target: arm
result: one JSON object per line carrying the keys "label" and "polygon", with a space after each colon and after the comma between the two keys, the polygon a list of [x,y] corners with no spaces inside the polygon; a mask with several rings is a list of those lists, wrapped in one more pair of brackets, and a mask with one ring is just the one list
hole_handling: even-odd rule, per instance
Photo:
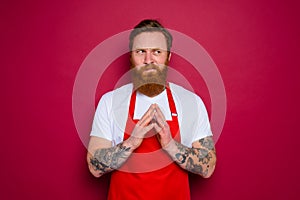
{"label": "arm", "polygon": [[211,136],[208,136],[193,143],[191,148],[185,146],[173,140],[163,149],[170,155],[172,159],[184,169],[190,172],[201,175],[202,177],[207,178],[211,176],[215,168],[216,162],[216,154],[213,141]]}
{"label": "arm", "polygon": [[206,137],[197,141],[193,142],[192,148],[187,147],[173,140],[170,131],[168,124],[167,124],[163,114],[157,105],[156,110],[157,112],[155,113],[156,123],[155,128],[158,133],[158,138],[161,144],[163,149],[167,152],[172,159],[184,169],[190,172],[201,175],[202,177],[207,178],[211,176],[214,170],[216,162],[216,154],[215,150],[214,143],[211,136]]}
{"label": "arm", "polygon": [[121,167],[124,163],[130,156],[135,149],[140,146],[141,143],[145,134],[154,127],[154,124],[150,123],[154,115],[154,106],[150,106],[148,110],[141,119],[136,125],[134,129],[129,138],[116,146],[112,146],[111,141],[102,138],[96,137],[91,137],[90,139],[87,156],[87,160],[90,172],[96,177],[99,177],[106,173],[110,172]]}
{"label": "arm", "polygon": [[90,139],[88,150],[87,157],[88,166],[90,171],[95,177],[99,177],[106,173],[107,173],[115,169],[118,169],[127,159],[130,155],[134,148],[129,144],[125,142],[123,142],[113,147],[112,148],[111,141],[105,139],[92,136]]}

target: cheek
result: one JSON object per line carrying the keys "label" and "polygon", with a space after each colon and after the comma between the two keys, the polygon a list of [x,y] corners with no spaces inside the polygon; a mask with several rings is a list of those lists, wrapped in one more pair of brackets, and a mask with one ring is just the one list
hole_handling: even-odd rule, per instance
{"label": "cheek", "polygon": [[168,57],[166,54],[165,56],[161,56],[161,57],[157,59],[157,62],[160,64],[165,64],[169,62]]}
{"label": "cheek", "polygon": [[166,62],[166,58],[163,58],[157,61],[159,62],[157,63],[161,64],[165,64]]}
{"label": "cheek", "polygon": [[158,61],[159,66],[163,65],[164,66],[168,66],[169,64],[169,60],[166,58],[159,60],[159,63]]}
{"label": "cheek", "polygon": [[131,62],[133,66],[135,66],[143,64],[143,59],[142,58],[132,57],[131,58]]}

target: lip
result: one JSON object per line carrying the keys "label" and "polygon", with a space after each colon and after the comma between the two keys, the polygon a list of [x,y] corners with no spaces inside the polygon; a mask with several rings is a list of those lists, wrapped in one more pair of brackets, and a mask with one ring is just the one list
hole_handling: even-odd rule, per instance
{"label": "lip", "polygon": [[144,72],[148,72],[146,73],[151,72],[156,72],[158,70],[152,68],[144,70]]}

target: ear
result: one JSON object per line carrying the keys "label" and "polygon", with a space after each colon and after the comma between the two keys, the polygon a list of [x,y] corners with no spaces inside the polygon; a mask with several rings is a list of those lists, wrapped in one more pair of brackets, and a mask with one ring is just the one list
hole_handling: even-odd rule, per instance
{"label": "ear", "polygon": [[134,68],[132,62],[132,52],[130,52],[129,55],[129,57],[130,69]]}
{"label": "ear", "polygon": [[170,62],[171,56],[172,55],[170,51],[168,58],[168,62],[169,60]]}

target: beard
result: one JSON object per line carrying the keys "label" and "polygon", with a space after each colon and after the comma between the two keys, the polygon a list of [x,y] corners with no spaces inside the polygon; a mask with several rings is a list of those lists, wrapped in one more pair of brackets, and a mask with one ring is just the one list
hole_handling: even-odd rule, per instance
{"label": "beard", "polygon": [[[152,97],[153,97],[159,94],[164,91],[166,83],[167,73],[167,63],[162,67],[160,67],[156,65],[152,64],[145,65],[140,68],[138,71],[136,67],[132,67],[132,77],[134,89],[147,96]],[[148,70],[152,70],[154,71],[146,72],[146,71]]]}

